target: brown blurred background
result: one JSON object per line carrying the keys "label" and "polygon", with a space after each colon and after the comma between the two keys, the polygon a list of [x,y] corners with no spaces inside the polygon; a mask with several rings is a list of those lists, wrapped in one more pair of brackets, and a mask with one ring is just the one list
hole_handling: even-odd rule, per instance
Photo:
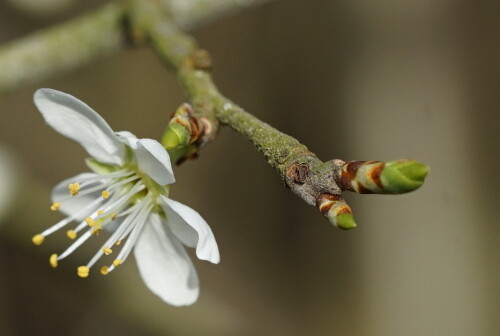
{"label": "brown blurred background", "polygon": [[[250,144],[231,130],[224,128],[216,141],[202,151],[201,158],[176,168],[177,183],[172,189],[172,197],[198,210],[213,228],[223,259],[218,266],[194,260],[202,282],[199,302],[188,308],[169,307],[150,293],[140,279],[132,257],[124,267],[106,277],[96,275],[84,280],[77,278],[74,268],[90,259],[96,246],[80,249],[55,270],[48,267],[48,256],[67,247],[63,234],[51,236],[40,248],[33,247],[30,238],[62,217],[49,211],[49,189],[57,182],[84,170],[84,151],[46,126],[31,101],[36,87],[56,88],[84,100],[103,116],[115,130],[129,130],[141,137],[159,138],[171,113],[184,99],[174,78],[148,50],[128,50],[80,70],[0,97],[0,153],[9,152],[16,165],[1,181],[19,181],[17,191],[9,194],[14,204],[0,215],[0,335],[417,335],[500,335],[500,229],[498,205],[500,49],[498,41],[500,30],[499,2],[452,0],[367,1],[363,0],[292,0],[271,2],[197,29],[194,33],[202,46],[210,50],[215,61],[214,76],[222,92],[257,116],[303,142],[323,159],[340,158],[347,160],[417,158],[431,166],[431,174],[422,189],[404,196],[347,196],[360,226],[348,233],[332,228],[320,214],[289,192]],[[92,0],[70,6],[52,15],[16,9],[10,3],[0,2],[0,43],[5,43],[99,5],[102,1]],[[13,164],[1,155],[2,168]]]}

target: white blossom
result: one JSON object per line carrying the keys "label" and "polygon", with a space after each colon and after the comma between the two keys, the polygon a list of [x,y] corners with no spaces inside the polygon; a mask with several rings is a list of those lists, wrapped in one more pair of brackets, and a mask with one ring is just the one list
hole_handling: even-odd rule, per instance
{"label": "white blossom", "polygon": [[91,269],[97,262],[110,255],[115,257],[99,270],[103,274],[107,274],[123,263],[133,249],[141,276],[151,291],[170,304],[179,306],[192,304],[197,299],[199,291],[199,281],[193,265],[183,246],[195,247],[197,257],[217,264],[220,260],[218,247],[210,227],[196,211],[169,198],[169,185],[175,182],[169,155],[159,142],[151,139],[139,139],[129,132],[114,132],[101,116],[84,103],[72,96],[52,89],[38,89],[34,96],[34,101],[46,122],[61,134],[80,143],[92,157],[85,162],[93,172],[83,173],[61,182],[53,190],[51,211],[59,210],[69,216],[32,238],[34,243],[39,246],[47,236],[74,223],[66,232],[68,237],[74,241],[63,253],[50,255],[50,264],[54,267],[90,238],[97,235],[104,229],[111,234],[86,265],[78,267],[77,273],[81,277],[87,277]]}

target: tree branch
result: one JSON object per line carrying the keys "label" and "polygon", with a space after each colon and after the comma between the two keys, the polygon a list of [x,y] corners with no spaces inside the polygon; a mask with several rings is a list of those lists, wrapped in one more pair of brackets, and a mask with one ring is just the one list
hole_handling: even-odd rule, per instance
{"label": "tree branch", "polygon": [[419,187],[427,174],[428,167],[415,161],[407,160],[388,162],[346,162],[339,160],[323,162],[305,146],[292,137],[279,131],[248,113],[220,93],[213,82],[210,72],[211,62],[208,52],[198,48],[194,39],[180,31],[171,20],[167,9],[158,7],[154,1],[134,0],[130,12],[134,35],[146,37],[161,59],[176,72],[177,76],[194,108],[184,105],[176,111],[162,139],[164,146],[172,151],[176,159],[182,159],[193,154],[199,148],[215,138],[220,124],[228,125],[251,141],[268,162],[278,173],[286,185],[307,203],[318,207],[331,223],[344,229],[356,227],[351,210],[342,197],[340,189],[364,193],[398,193],[411,191]]}
{"label": "tree branch", "polygon": [[[26,85],[43,80],[59,74],[69,72],[124,49],[127,45],[124,35],[123,19],[127,8],[123,3],[118,1],[106,5],[91,13],[47,29],[38,32],[0,47],[0,95]],[[201,24],[247,7],[259,4],[271,0],[193,0],[189,1],[181,0],[157,0],[169,8],[173,20],[180,26],[186,28],[192,28]]]}
{"label": "tree branch", "polygon": [[122,23],[124,12],[124,6],[116,4],[109,4],[94,12],[62,24],[41,31],[19,40],[6,44],[0,48],[0,94],[10,91],[21,86],[51,77],[57,74],[68,72],[119,50],[125,45]]}
{"label": "tree branch", "polygon": [[273,0],[198,0],[160,0],[163,1],[165,7],[168,7],[173,22],[179,27],[190,30],[195,27],[213,20],[217,19],[222,16],[237,12],[244,9],[262,4]]}
{"label": "tree branch", "polygon": [[0,94],[22,85],[46,78],[58,73],[71,70],[125,47],[124,18],[130,22],[129,37],[137,43],[147,40],[161,59],[174,69],[194,109],[189,105],[182,105],[174,115],[161,141],[171,154],[172,160],[177,162],[196,154],[198,149],[214,139],[221,123],[229,126],[250,140],[280,176],[288,187],[308,204],[317,206],[333,225],[348,229],[356,226],[351,210],[342,198],[341,191],[346,190],[362,193],[399,193],[411,191],[421,186],[428,171],[428,167],[414,160],[404,160],[388,162],[345,162],[341,160],[322,161],[295,139],[277,130],[246,112],[220,93],[213,82],[210,74],[211,62],[208,52],[198,48],[195,41],[178,29],[175,22],[186,26],[243,6],[263,2],[267,0],[193,0],[188,2],[181,0],[131,0],[124,5],[113,3],[105,6],[90,14],[11,43],[0,49]]}

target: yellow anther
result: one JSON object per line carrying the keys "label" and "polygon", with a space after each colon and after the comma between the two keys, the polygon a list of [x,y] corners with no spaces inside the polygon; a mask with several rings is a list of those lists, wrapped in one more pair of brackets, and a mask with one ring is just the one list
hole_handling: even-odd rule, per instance
{"label": "yellow anther", "polygon": [[101,192],[101,194],[104,199],[105,199],[109,198],[110,194],[109,191],[105,190]]}
{"label": "yellow anther", "polygon": [[86,266],[79,266],[77,269],[77,273],[79,277],[84,278],[88,277],[89,273],[89,268]]}
{"label": "yellow anther", "polygon": [[113,265],[116,267],[118,267],[121,263],[122,261],[120,259],[116,259],[113,261]]}
{"label": "yellow anther", "polygon": [[108,247],[106,247],[102,249],[105,255],[110,255],[112,252],[112,250]]}
{"label": "yellow anther", "polygon": [[117,215],[117,213],[113,213],[111,216],[111,219],[114,220],[116,219]]}
{"label": "yellow anther", "polygon": [[87,217],[86,219],[85,217],[85,222],[91,227],[92,227],[96,224],[95,223],[92,219],[91,217]]}
{"label": "yellow anther", "polygon": [[98,215],[102,215],[104,212],[104,210],[100,209],[102,210],[98,210],[97,214],[98,212]]}
{"label": "yellow anther", "polygon": [[80,189],[80,184],[76,182],[68,185],[68,189],[71,195],[73,196],[77,195]]}
{"label": "yellow anther", "polygon": [[98,221],[94,221],[92,225],[93,229],[92,233],[96,235],[98,235],[101,230],[102,232],[103,227],[102,226],[102,220],[96,220]]}
{"label": "yellow anther", "polygon": [[76,238],[77,237],[77,233],[73,230],[68,230],[66,233],[69,239],[73,239],[72,240]]}
{"label": "yellow anther", "polygon": [[121,240],[117,240],[119,241],[116,241],[115,245],[118,246],[120,245],[122,241]]}
{"label": "yellow anther", "polygon": [[108,266],[103,266],[100,270],[101,274],[103,275],[107,275],[108,273]]}
{"label": "yellow anther", "polygon": [[54,268],[56,268],[58,265],[58,261],[57,256],[58,258],[57,254],[52,254],[49,259],[50,265]]}
{"label": "yellow anther", "polygon": [[60,206],[61,205],[60,202],[55,202],[50,206],[50,210],[52,211],[56,211]]}
{"label": "yellow anther", "polygon": [[33,235],[32,241],[34,244],[38,246],[42,244],[45,238],[43,235],[39,234],[38,234],[34,236]]}

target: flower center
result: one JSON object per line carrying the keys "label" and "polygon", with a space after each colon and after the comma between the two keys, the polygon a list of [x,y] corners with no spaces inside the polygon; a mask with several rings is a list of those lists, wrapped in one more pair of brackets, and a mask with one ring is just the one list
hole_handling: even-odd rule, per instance
{"label": "flower center", "polygon": [[53,211],[60,209],[66,213],[70,203],[79,205],[77,211],[73,212],[67,217],[41,233],[34,236],[32,240],[35,245],[41,245],[46,237],[73,222],[78,224],[66,232],[68,238],[75,240],[61,255],[53,254],[49,257],[49,262],[52,267],[57,267],[59,261],[67,257],[93,235],[97,236],[105,228],[112,234],[86,265],[78,267],[77,274],[84,278],[88,276],[91,268],[103,255],[108,256],[114,253],[114,247],[119,249],[118,255],[109,265],[101,267],[101,273],[105,275],[124,262],[132,250],[151,211],[162,212],[157,201],[160,195],[168,195],[169,187],[160,185],[138,169],[137,165],[129,163],[119,167],[100,163],[93,160],[87,163],[97,174],[80,174],[78,181],[68,184],[69,195],[57,200],[49,207]]}

